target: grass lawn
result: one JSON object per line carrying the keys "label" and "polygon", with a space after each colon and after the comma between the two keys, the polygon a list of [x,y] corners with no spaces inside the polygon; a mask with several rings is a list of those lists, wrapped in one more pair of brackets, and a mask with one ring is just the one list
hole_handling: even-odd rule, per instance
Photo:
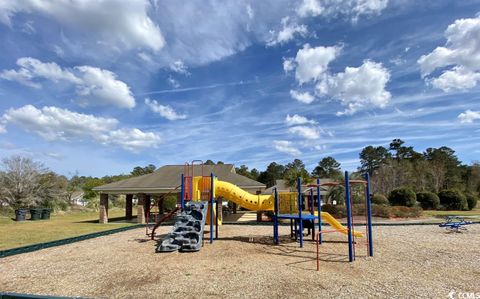
{"label": "grass lawn", "polygon": [[470,211],[445,211],[429,210],[425,210],[423,213],[424,216],[427,216],[439,218],[443,218],[446,216],[464,216],[474,218],[480,218],[480,207],[477,206],[477,207]]}
{"label": "grass lawn", "polygon": [[[29,221],[17,222],[8,217],[0,216],[0,250],[8,249],[28,245],[56,240],[102,231],[133,225],[132,223],[115,223],[103,224],[95,223],[98,219],[98,212],[71,212],[60,215],[52,215],[50,220]],[[125,212],[121,209],[111,209],[109,212],[109,218],[123,217]]]}

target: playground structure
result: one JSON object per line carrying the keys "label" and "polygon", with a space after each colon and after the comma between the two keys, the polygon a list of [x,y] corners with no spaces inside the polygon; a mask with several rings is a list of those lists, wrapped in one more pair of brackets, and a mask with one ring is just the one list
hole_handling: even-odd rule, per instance
{"label": "playground structure", "polygon": [[[304,225],[307,224],[312,228],[312,239],[317,243],[317,271],[319,268],[319,247],[323,242],[323,234],[335,232],[345,233],[348,237],[348,245],[349,263],[355,260],[356,237],[363,237],[366,235],[367,254],[373,257],[373,244],[371,215],[370,182],[368,174],[365,175],[365,180],[350,180],[348,172],[345,172],[345,180],[342,182],[335,182],[321,183],[319,178],[315,184],[311,184],[305,185],[308,189],[303,192],[310,192],[308,199],[307,213],[304,213],[302,206],[302,188],[300,177],[297,181],[297,192],[293,193],[297,198],[297,202],[293,201],[291,194],[285,193],[280,193],[274,190],[274,243],[279,245],[278,227],[280,219],[290,219],[291,235],[299,239],[300,247],[303,247],[303,235]],[[316,188],[317,194],[320,194],[320,188],[326,186],[338,186],[344,184],[345,190],[345,201],[347,213],[347,227],[345,227],[327,212],[322,212],[320,200],[318,200],[317,211],[315,211],[314,207],[313,188]],[[353,201],[351,199],[351,186],[355,184],[360,184],[364,186],[365,202],[365,234],[355,230],[352,212]],[[334,228],[326,231],[322,227],[322,220],[327,222]],[[318,225],[318,230],[315,234],[315,226]]]}
{"label": "playground structure", "polygon": [[447,231],[452,232],[459,232],[466,231],[467,229],[466,225],[472,224],[474,222],[466,221],[465,222],[464,217],[458,216],[448,216],[445,218],[445,222],[439,224],[439,227],[444,227]]}
{"label": "playground structure", "polygon": [[190,201],[185,204],[185,207],[181,213],[177,217],[171,232],[167,235],[157,249],[157,252],[170,252],[178,250],[183,252],[196,251],[200,250],[203,240],[204,228],[208,205],[208,202],[204,201],[200,202],[196,202]]}
{"label": "playground structure", "polygon": [[[273,228],[274,244],[279,244],[278,228],[282,219],[290,219],[291,236],[298,240],[301,248],[303,246],[304,240],[303,236],[304,226],[312,230],[312,239],[317,245],[317,270],[319,262],[319,247],[322,243],[323,234],[333,232],[339,232],[347,235],[348,242],[349,262],[353,262],[355,258],[356,237],[366,237],[366,244],[368,248],[368,255],[373,257],[373,247],[370,200],[370,184],[368,174],[365,176],[365,180],[350,180],[348,172],[345,172],[345,180],[341,182],[330,182],[321,184],[318,178],[316,183],[302,186],[308,188],[302,192],[301,179],[297,183],[297,192],[277,192],[276,188],[271,195],[254,195],[228,182],[218,180],[213,173],[207,176],[203,172],[203,162],[195,160],[191,164],[185,163],[184,172],[181,176],[180,195],[180,202],[178,207],[158,220],[149,234],[147,220],[147,234],[154,240],[156,229],[165,221],[180,213],[171,233],[164,238],[157,251],[167,251],[182,250],[185,244],[186,251],[193,251],[200,250],[203,239],[204,225],[209,224],[209,242],[213,243],[214,239],[218,239],[218,228],[221,223],[219,208],[222,204],[214,198],[223,198],[249,210],[258,211],[273,211]],[[320,188],[326,186],[335,186],[345,184],[345,200],[347,212],[347,227],[343,225],[328,213],[321,211]],[[355,231],[352,213],[351,185],[360,184],[364,186],[365,196],[365,233]],[[191,214],[192,202],[200,203],[199,209],[206,212],[196,217]],[[303,194],[309,191],[310,193],[307,202],[307,212],[303,211]],[[195,175],[193,170],[195,163],[199,163],[201,167],[201,175]],[[313,188],[317,190],[317,209],[315,212],[314,205]],[[326,230],[322,229],[322,221],[327,223],[334,229]],[[314,232],[317,225],[318,231]]]}

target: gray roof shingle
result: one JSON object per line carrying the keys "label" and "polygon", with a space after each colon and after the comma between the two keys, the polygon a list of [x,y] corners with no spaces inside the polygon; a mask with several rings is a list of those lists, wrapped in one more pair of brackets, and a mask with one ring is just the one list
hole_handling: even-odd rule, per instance
{"label": "gray roof shingle", "polygon": [[[121,193],[158,193],[167,192],[179,186],[181,182],[181,174],[184,173],[184,165],[166,165],[161,167],[153,173],[127,179],[100,186],[94,188],[93,190],[106,193],[110,192]],[[249,189],[264,189],[266,185],[235,173],[235,168],[233,164],[221,164],[219,165],[203,165],[203,175],[208,176],[212,173],[217,176],[219,180],[230,182],[242,188]],[[202,168],[199,164],[194,167],[194,176],[202,175]]]}

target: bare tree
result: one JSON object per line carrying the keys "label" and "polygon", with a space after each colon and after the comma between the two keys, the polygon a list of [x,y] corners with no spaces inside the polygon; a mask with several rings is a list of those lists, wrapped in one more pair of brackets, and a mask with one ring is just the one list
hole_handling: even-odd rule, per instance
{"label": "bare tree", "polygon": [[2,159],[3,170],[0,174],[0,200],[5,201],[10,207],[17,208],[24,206],[31,206],[36,204],[40,199],[39,192],[42,187],[41,180],[41,175],[47,172],[47,169],[41,163],[35,162],[28,158],[18,156]]}

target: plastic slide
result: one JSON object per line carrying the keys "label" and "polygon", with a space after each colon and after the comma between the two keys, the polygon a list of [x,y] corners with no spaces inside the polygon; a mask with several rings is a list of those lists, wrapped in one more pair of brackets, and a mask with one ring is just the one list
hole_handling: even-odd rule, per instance
{"label": "plastic slide", "polygon": [[[274,207],[274,199],[273,195],[255,195],[248,192],[231,183],[219,180],[215,180],[215,195],[223,197],[247,209],[252,210],[273,211]],[[330,214],[326,212],[321,212],[322,219],[329,224],[340,233],[347,234],[347,228],[338,221]],[[354,232],[355,237],[363,237],[363,233],[358,232]]]}
{"label": "plastic slide", "polygon": [[[321,212],[321,216],[324,221],[330,224],[333,228],[342,233],[347,234],[347,228],[344,226],[336,219],[330,214],[326,212]],[[362,233],[357,231],[353,231],[354,236],[358,237],[362,237],[365,235]],[[317,212],[314,213],[317,215]]]}

